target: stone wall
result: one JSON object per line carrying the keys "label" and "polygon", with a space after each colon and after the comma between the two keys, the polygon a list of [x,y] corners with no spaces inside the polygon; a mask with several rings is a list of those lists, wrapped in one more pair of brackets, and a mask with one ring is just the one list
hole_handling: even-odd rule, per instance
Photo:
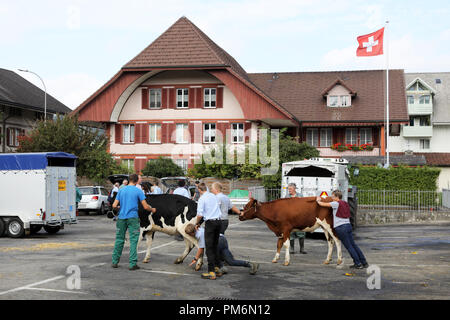
{"label": "stone wall", "polygon": [[415,223],[422,222],[445,221],[450,221],[450,211],[431,211],[423,212],[409,211],[389,212],[362,210],[358,210],[357,217],[357,223],[359,226],[366,225],[382,224],[397,223]]}

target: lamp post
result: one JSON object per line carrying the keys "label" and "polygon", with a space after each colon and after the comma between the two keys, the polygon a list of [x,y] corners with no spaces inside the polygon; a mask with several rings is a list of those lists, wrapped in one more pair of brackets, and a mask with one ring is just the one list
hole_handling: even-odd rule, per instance
{"label": "lamp post", "polygon": [[41,81],[43,85],[44,89],[44,121],[46,121],[47,105],[47,96],[46,87],[44,82],[42,78],[36,73],[29,70],[22,69],[18,69],[19,71],[24,72],[31,73],[37,76]]}

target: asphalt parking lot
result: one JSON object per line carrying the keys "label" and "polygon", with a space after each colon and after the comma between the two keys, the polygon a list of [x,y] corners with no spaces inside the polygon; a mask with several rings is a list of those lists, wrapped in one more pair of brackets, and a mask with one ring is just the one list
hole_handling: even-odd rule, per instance
{"label": "asphalt parking lot", "polygon": [[[162,233],[156,234],[153,244],[151,263],[146,264],[139,262],[142,270],[128,271],[128,248],[126,244],[119,269],[112,269],[110,265],[115,233],[115,223],[104,216],[80,216],[78,224],[69,226],[55,235],[49,235],[43,231],[33,236],[20,239],[0,238],[0,300],[19,299],[32,300],[36,299],[99,300],[122,299],[173,300],[224,300],[339,299],[448,299],[450,295],[450,222],[416,225],[385,225],[360,227],[355,234],[357,242],[371,264],[379,267],[381,288],[369,290],[367,284],[368,275],[365,270],[352,271],[349,267],[353,262],[344,248],[344,266],[336,266],[336,251],[334,251],[332,265],[321,265],[327,254],[327,244],[323,239],[307,238],[305,242],[306,255],[296,253],[291,256],[291,264],[283,267],[284,251],[278,264],[271,263],[276,247],[276,239],[261,220],[240,222],[236,216],[231,216],[227,236],[231,250],[236,258],[261,263],[257,275],[251,276],[246,268],[228,267],[229,273],[214,281],[201,279],[200,274],[188,266],[195,252],[190,253],[183,264],[177,265],[172,263],[184,250],[184,243]],[[144,258],[145,244],[141,242],[139,260]],[[76,269],[80,271],[80,283],[76,282]],[[207,270],[204,264],[202,271]]]}

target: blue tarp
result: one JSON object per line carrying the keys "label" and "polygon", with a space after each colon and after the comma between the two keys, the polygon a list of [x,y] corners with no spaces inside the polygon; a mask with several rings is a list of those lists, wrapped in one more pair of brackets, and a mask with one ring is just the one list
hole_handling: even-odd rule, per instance
{"label": "blue tarp", "polygon": [[20,153],[0,154],[0,170],[6,171],[17,170],[39,170],[46,169],[50,165],[55,166],[74,167],[77,157],[71,154],[62,152],[50,152],[46,153]]}

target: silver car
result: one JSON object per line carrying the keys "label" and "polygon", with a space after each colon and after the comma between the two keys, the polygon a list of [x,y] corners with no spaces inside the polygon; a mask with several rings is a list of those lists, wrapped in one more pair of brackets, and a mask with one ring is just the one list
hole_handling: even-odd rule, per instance
{"label": "silver car", "polygon": [[79,187],[82,197],[78,205],[78,211],[87,212],[95,211],[99,214],[105,214],[110,209],[110,205],[108,201],[108,193],[107,189],[101,186],[85,186]]}

